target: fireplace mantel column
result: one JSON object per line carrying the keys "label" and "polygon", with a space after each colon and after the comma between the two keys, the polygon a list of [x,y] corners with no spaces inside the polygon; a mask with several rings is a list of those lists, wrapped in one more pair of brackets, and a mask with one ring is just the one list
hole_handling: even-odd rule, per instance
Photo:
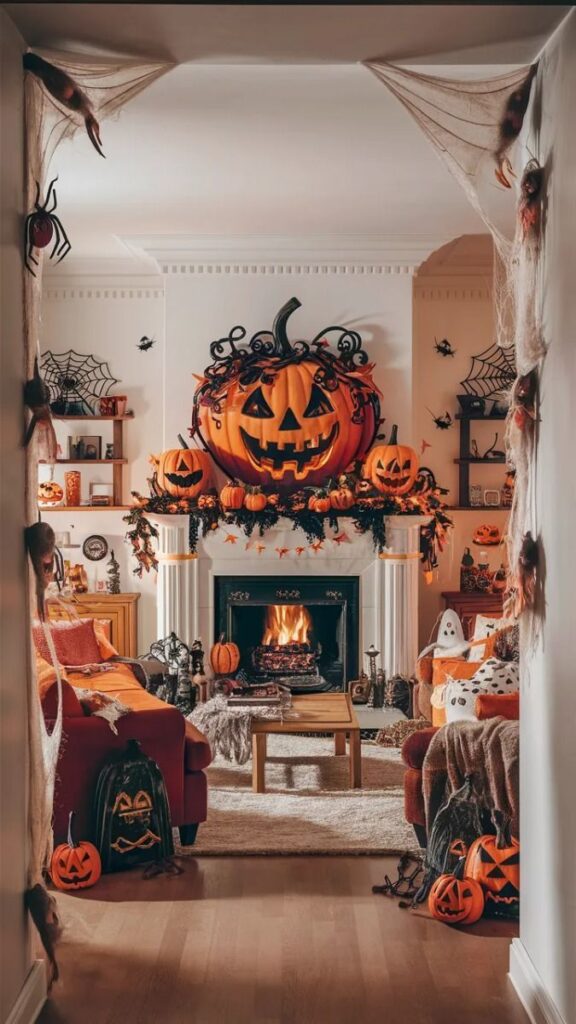
{"label": "fireplace mantel column", "polygon": [[164,638],[173,630],[181,641],[189,645],[199,636],[198,617],[198,562],[196,554],[190,554],[188,544],[188,518],[184,516],[158,515],[151,518],[159,533],[157,545],[158,553],[157,638]]}
{"label": "fireplace mantel column", "polygon": [[381,660],[387,679],[396,674],[409,678],[414,673],[418,652],[418,591],[420,560],[420,529],[431,520],[427,516],[391,516],[386,518],[386,546],[380,557],[382,606],[380,610],[380,640]]}

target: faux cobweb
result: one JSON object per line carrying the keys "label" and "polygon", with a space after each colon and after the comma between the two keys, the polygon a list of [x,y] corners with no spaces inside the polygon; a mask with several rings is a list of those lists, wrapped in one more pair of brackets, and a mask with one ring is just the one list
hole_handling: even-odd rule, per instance
{"label": "faux cobweb", "polygon": [[85,414],[94,415],[97,411],[96,404],[99,398],[108,394],[119,381],[112,376],[107,362],[97,360],[94,356],[80,354],[71,349],[66,352],[56,354],[48,350],[43,356],[41,363],[41,373],[44,381],[50,390],[50,402],[53,412],[61,414]]}
{"label": "faux cobweb", "polygon": [[466,394],[484,398],[505,399],[508,395],[516,377],[516,368],[513,346],[502,347],[495,344],[472,358],[472,364],[468,377],[460,383]]}

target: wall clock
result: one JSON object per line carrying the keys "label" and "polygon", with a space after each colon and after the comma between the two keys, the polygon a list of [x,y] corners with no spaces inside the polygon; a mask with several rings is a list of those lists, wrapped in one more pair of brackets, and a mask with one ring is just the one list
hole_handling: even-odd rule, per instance
{"label": "wall clock", "polygon": [[106,539],[99,535],[91,535],[85,539],[82,549],[84,556],[91,561],[100,561],[108,554],[108,545]]}

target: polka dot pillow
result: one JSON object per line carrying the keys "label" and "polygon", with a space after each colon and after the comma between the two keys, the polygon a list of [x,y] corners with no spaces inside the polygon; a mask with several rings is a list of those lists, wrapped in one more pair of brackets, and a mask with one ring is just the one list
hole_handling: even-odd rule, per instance
{"label": "polka dot pillow", "polygon": [[482,686],[472,680],[460,680],[449,678],[445,684],[434,688],[431,700],[433,706],[444,709],[446,717],[446,722],[465,721],[472,721],[476,720],[475,708],[476,698],[482,693],[486,692]]}
{"label": "polka dot pillow", "polygon": [[492,695],[499,694],[510,694],[519,691],[519,668],[517,662],[506,662],[493,657],[483,663],[469,682],[481,687],[483,691]]}

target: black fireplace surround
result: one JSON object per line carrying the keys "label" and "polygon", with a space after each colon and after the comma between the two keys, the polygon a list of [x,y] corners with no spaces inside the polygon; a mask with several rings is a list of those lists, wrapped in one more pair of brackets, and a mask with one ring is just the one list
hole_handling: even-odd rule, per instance
{"label": "black fireplace surround", "polygon": [[347,681],[358,676],[359,626],[359,581],[357,577],[339,576],[321,577],[291,576],[283,579],[273,576],[216,576],[215,581],[215,639],[223,634],[239,646],[241,655],[240,668],[251,678],[254,673],[253,651],[262,643],[267,607],[271,605],[304,605],[312,620],[312,628],[309,638],[311,648],[318,651],[317,668],[329,689],[345,690]]}

